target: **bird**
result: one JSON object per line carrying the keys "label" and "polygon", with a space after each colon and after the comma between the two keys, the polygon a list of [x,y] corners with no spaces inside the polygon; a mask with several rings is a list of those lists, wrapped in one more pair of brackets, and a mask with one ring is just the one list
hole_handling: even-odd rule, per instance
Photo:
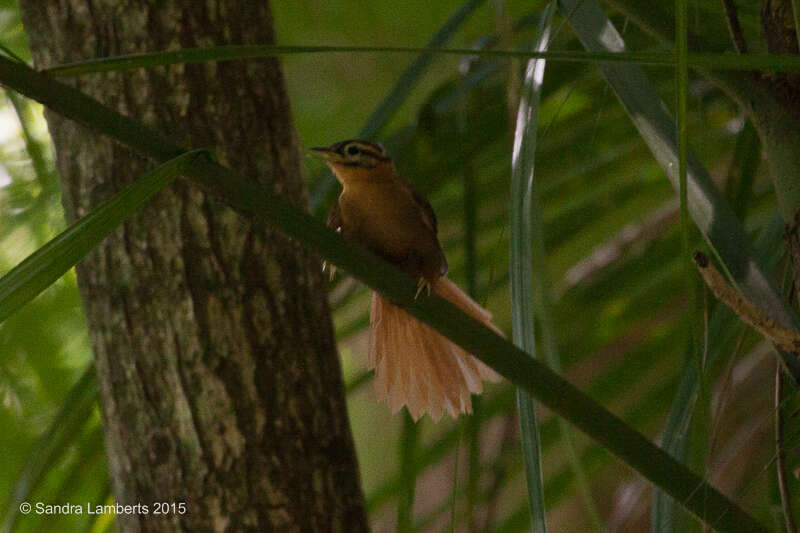
{"label": "bird", "polygon": [[[447,278],[448,264],[438,239],[437,218],[431,205],[415,187],[399,175],[395,165],[381,144],[365,140],[351,139],[310,149],[324,160],[342,186],[342,192],[331,208],[327,220],[327,226],[391,263],[418,281],[416,297],[431,290],[502,335],[501,331],[492,322],[492,315]],[[446,412],[455,420],[461,413],[472,413],[471,395],[483,392],[483,381],[498,382],[501,377],[481,361],[436,331],[373,291],[371,299],[368,367],[375,370],[374,387],[378,400],[387,402],[393,414],[405,406],[415,423],[426,413],[437,423]]]}

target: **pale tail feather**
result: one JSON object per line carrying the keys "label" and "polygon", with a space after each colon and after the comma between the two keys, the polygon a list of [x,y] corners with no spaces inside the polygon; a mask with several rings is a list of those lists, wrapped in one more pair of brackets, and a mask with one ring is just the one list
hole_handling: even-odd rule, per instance
{"label": "pale tail feather", "polygon": [[[398,412],[405,404],[415,422],[426,412],[437,422],[446,411],[454,419],[461,413],[471,413],[471,394],[483,392],[482,380],[499,381],[501,377],[483,363],[438,333],[373,292],[370,317],[370,340],[368,366],[375,369],[375,391],[380,401],[387,401],[392,412]],[[453,283],[444,277],[433,283],[433,290],[494,330],[502,334],[491,322],[491,314],[471,299]]]}

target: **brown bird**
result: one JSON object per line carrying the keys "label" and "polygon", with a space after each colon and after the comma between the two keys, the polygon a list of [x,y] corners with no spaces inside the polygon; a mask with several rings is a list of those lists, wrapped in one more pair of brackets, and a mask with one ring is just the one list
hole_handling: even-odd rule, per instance
{"label": "brown bird", "polygon": [[[381,145],[363,140],[347,140],[325,147],[311,148],[321,155],[343,186],[343,191],[329,213],[327,224],[346,238],[363,246],[419,280],[417,295],[426,287],[499,332],[491,322],[491,314],[470,298],[446,277],[448,266],[437,236],[437,220],[431,205],[413,186],[398,175],[394,164]],[[482,392],[482,380],[500,381],[499,375],[470,354],[373,291],[370,318],[369,367],[375,370],[375,389],[379,400],[387,400],[392,412],[397,412],[404,404],[415,421],[427,412],[435,422],[447,411],[454,419],[461,413],[471,413],[471,394]]]}

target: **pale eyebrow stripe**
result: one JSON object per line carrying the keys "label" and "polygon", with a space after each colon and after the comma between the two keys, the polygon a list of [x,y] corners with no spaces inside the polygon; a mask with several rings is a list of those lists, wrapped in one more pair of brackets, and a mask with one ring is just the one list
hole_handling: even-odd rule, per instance
{"label": "pale eyebrow stripe", "polygon": [[362,142],[358,142],[359,147],[366,153],[380,159],[388,159],[388,158],[383,151],[379,145],[372,143]]}

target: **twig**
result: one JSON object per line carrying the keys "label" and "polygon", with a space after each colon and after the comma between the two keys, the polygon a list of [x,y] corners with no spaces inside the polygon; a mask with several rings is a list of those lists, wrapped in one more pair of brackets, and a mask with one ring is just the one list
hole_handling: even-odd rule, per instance
{"label": "twig", "polygon": [[779,361],[776,366],[775,389],[775,435],[776,457],[776,464],[778,487],[781,500],[781,504],[786,526],[787,533],[796,533],[797,531],[793,518],[791,502],[789,491],[785,477],[785,452],[783,448],[782,407],[783,385],[782,374],[783,370]]}
{"label": "twig", "polygon": [[747,53],[747,47],[739,21],[737,9],[734,0],[722,0],[725,8],[727,24],[733,43],[736,53],[743,54]]}
{"label": "twig", "polygon": [[730,308],[745,322],[782,349],[796,354],[800,352],[800,332],[778,325],[775,320],[769,317],[732,287],[722,275],[711,263],[706,255],[698,251],[694,255],[694,260],[703,279],[718,299]]}

